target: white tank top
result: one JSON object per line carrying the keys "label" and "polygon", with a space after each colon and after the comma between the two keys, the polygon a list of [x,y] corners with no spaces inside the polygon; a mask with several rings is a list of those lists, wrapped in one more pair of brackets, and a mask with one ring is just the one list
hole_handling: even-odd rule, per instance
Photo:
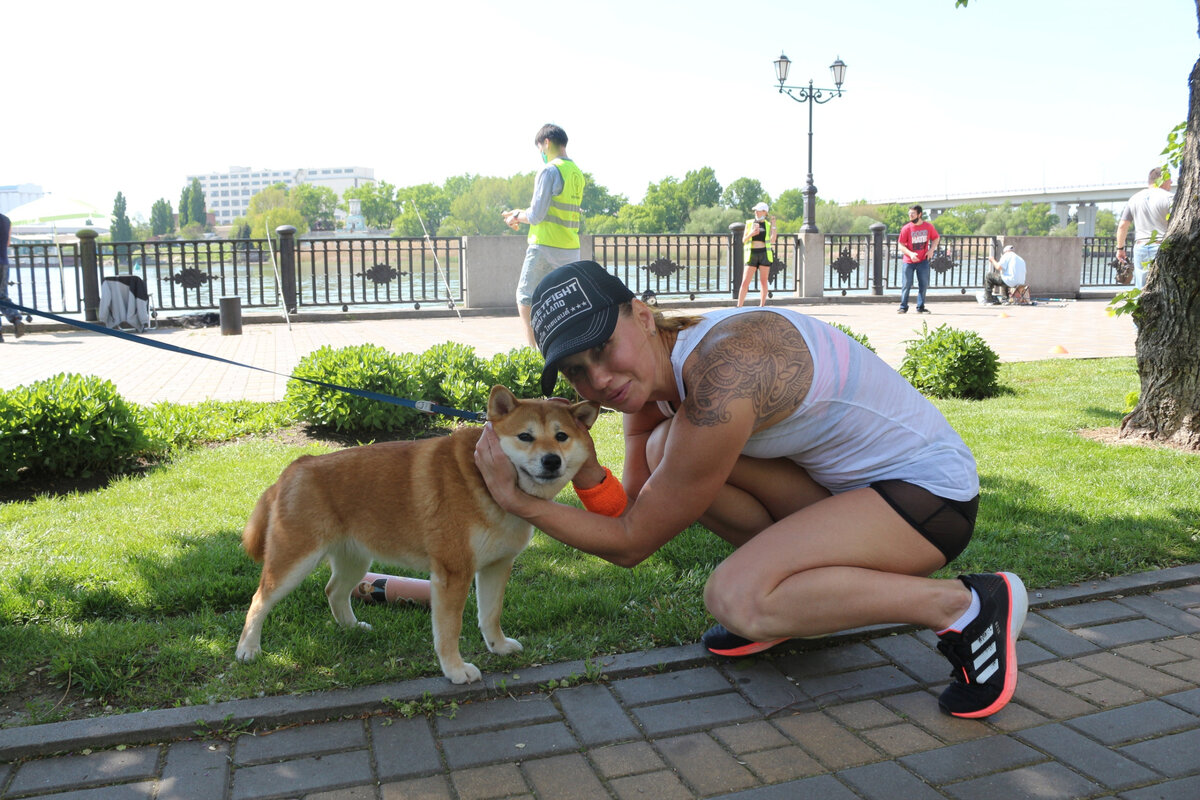
{"label": "white tank top", "polygon": [[[718,323],[738,313],[775,313],[792,322],[809,348],[813,364],[812,384],[805,399],[789,417],[750,436],[741,453],[760,458],[786,457],[805,469],[814,480],[835,494],[867,486],[880,480],[900,479],[922,487],[936,495],[965,502],[979,493],[976,463],[969,449],[939,411],[906,380],[873,353],[834,327],[787,308],[729,308],[704,314],[702,323],[680,331],[671,358],[680,398],[687,396],[681,373],[684,362],[704,336]],[[666,415],[674,414],[668,404],[658,403]]]}

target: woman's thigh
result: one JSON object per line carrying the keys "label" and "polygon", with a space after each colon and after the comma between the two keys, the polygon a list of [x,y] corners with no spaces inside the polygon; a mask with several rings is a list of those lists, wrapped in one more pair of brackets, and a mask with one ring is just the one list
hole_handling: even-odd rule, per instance
{"label": "woman's thigh", "polygon": [[[725,483],[699,521],[715,533],[738,547],[770,526],[807,506],[830,497],[830,492],[813,480],[803,468],[785,458],[763,459],[740,455]],[[648,467],[653,472],[661,461],[672,420],[668,419],[659,424],[648,439],[646,452]]]}
{"label": "woman's thigh", "polygon": [[943,553],[911,525],[873,489],[864,488],[831,496],[808,505],[773,524],[746,542],[722,563],[712,577],[717,582],[749,583],[766,590],[795,575],[830,567],[846,567],[913,576],[928,576],[945,564]]}

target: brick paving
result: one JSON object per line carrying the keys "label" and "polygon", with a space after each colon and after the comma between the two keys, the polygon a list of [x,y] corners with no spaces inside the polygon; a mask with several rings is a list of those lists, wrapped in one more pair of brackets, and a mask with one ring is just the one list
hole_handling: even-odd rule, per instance
{"label": "brick paving", "polygon": [[[1200,789],[1200,564],[1031,593],[1031,611],[1020,644],[1021,675],[1013,703],[986,721],[967,721],[940,714],[935,698],[949,677],[929,631],[879,626],[818,641],[789,643],[764,656],[736,661],[709,656],[698,644],[609,657],[601,680],[580,683],[590,665],[574,662],[486,676],[483,684],[458,688],[439,678],[309,695],[273,697],[0,730],[0,798],[305,800],[426,800],[704,798],[751,800],[1099,798],[1196,800]],[[167,354],[148,357],[134,345],[89,334],[39,329],[16,344],[4,343],[6,387],[65,371],[100,373],[135,401],[282,397],[283,378],[237,377],[233,368]],[[247,324],[240,340],[209,330],[160,329],[153,337],[286,371],[314,347],[375,341],[391,349],[415,351],[448,339],[470,342],[484,356],[521,344],[519,327],[511,316],[351,321]],[[1072,357],[1133,355],[1133,331],[1127,321],[1108,318],[1097,300],[999,310],[930,300],[930,323],[975,328],[1007,360],[1055,357],[1058,344]],[[896,364],[919,319],[883,305],[857,304],[805,308],[867,335],[885,358]],[[405,718],[396,711],[396,702],[431,699],[443,713]],[[203,727],[244,734],[197,737]]]}

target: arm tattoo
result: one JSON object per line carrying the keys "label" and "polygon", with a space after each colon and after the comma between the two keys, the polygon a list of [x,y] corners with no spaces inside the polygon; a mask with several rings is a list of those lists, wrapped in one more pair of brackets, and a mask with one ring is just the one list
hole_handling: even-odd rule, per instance
{"label": "arm tattoo", "polygon": [[710,426],[728,422],[730,418],[729,404],[736,399],[751,397],[756,417],[756,426],[782,412],[791,411],[803,400],[811,384],[813,369],[811,356],[799,332],[787,319],[773,313],[754,313],[732,318],[722,323],[709,333],[696,349],[697,362],[689,375],[691,387],[684,408],[688,420],[698,426]]}

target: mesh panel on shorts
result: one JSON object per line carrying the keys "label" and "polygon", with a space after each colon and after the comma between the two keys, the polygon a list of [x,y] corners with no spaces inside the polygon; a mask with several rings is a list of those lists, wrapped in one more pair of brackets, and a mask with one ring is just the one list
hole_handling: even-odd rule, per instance
{"label": "mesh panel on shorts", "polygon": [[973,532],[979,501],[978,495],[968,501],[956,501],[940,497],[920,487],[902,480],[887,480],[871,484],[871,488],[878,492],[906,521],[942,552],[948,564],[966,548]]}

